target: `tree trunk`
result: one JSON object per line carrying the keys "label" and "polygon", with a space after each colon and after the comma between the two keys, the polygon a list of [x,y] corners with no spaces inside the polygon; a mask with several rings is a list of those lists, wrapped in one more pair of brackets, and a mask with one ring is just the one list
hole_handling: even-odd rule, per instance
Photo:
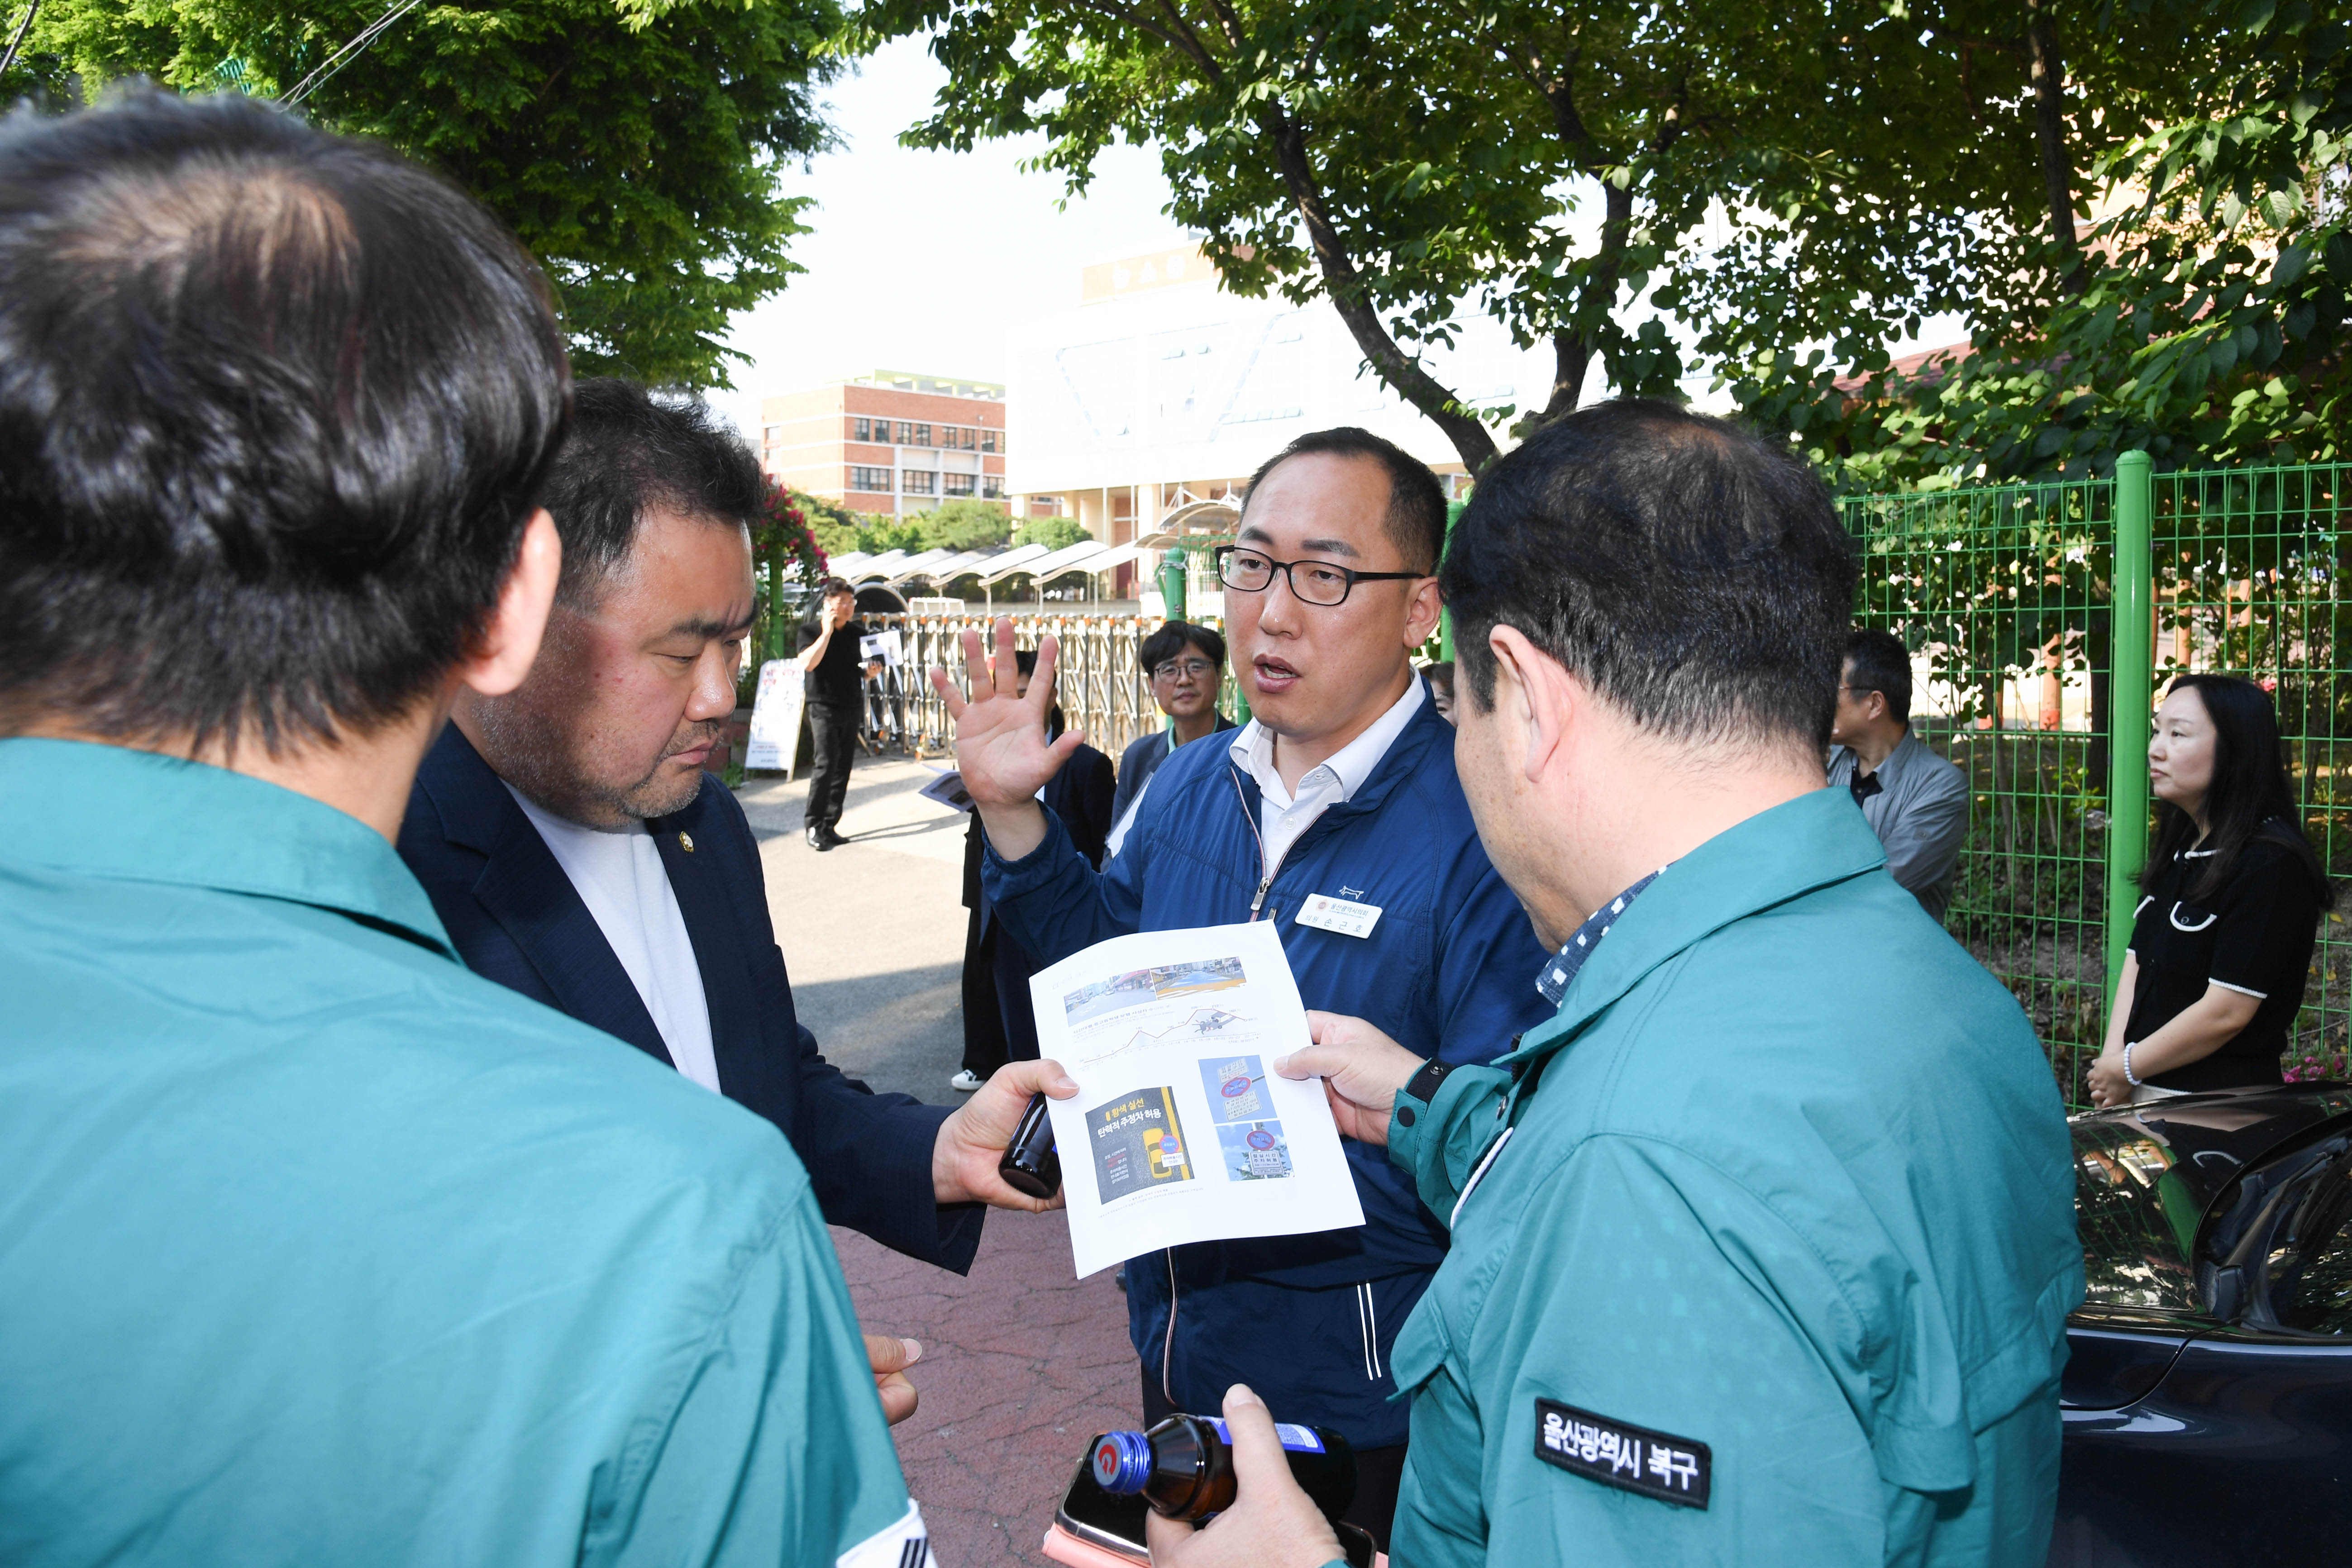
{"label": "tree trunk", "polygon": [[2065,121],[2065,79],[2056,25],[2050,13],[2052,0],[2028,0],[2027,40],[2037,138],[2053,239],[2060,248],[2067,268],[2064,283],[2069,292],[2080,294],[2086,285],[2085,268],[2075,223],[2071,157]]}
{"label": "tree trunk", "polygon": [[[1587,293],[1605,292],[1609,308],[1613,311],[1615,291],[1622,279],[1623,258],[1630,243],[1633,197],[1630,189],[1604,180],[1604,216],[1595,264],[1582,285]],[[1547,405],[1526,427],[1528,434],[1573,413],[1580,403],[1581,390],[1596,356],[1590,335],[1563,331],[1554,336],[1556,363],[1555,375]]]}
{"label": "tree trunk", "polygon": [[1309,160],[1304,134],[1280,109],[1264,110],[1261,121],[1273,142],[1286,185],[1297,209],[1333,303],[1374,373],[1444,431],[1473,478],[1499,453],[1492,436],[1475,417],[1461,408],[1455,396],[1399,347],[1364,296],[1360,276],[1331,222]]}

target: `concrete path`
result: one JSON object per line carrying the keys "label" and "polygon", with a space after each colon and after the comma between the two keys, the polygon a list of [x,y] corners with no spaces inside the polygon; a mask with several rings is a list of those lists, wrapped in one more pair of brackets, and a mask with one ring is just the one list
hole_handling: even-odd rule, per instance
{"label": "concrete path", "polygon": [[[971,1275],[961,1279],[891,1253],[851,1231],[832,1232],[862,1321],[868,1330],[916,1338],[925,1352],[912,1376],[922,1396],[917,1415],[893,1430],[910,1489],[921,1503],[946,1568],[1045,1563],[1037,1547],[1092,1433],[1138,1422],[1138,1375],[1122,1298],[1108,1273],[1076,1281],[1065,1222],[1059,1215],[991,1215]],[[922,799],[917,792],[938,774],[929,765],[899,759],[860,759],[840,828],[853,843],[820,855],[801,838],[806,784],[753,780],[739,793],[761,845],[771,904],[801,1015],[829,1058],[873,1086],[940,1104],[956,1098],[946,1082],[961,1063],[960,967],[967,913],[959,903],[966,816]]]}

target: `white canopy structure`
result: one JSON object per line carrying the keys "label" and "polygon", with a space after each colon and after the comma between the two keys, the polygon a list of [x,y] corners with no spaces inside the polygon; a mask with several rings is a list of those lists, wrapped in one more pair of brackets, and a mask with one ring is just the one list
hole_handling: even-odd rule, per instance
{"label": "white canopy structure", "polygon": [[941,549],[923,552],[904,562],[892,580],[894,584],[918,581],[942,584],[990,559],[993,552],[974,551],[957,552]]}
{"label": "white canopy structure", "polygon": [[1097,576],[1121,566],[1142,562],[1145,557],[1158,554],[1156,548],[1136,543],[1130,543],[1108,548],[1078,563],[1073,569],[1091,576]]}
{"label": "white canopy structure", "polygon": [[836,563],[835,573],[854,584],[868,582],[886,582],[902,568],[908,558],[904,550],[893,550],[866,560],[854,568],[844,570]]}
{"label": "white canopy structure", "polygon": [[1034,564],[1054,553],[1042,544],[1027,544],[1002,552],[981,563],[974,568],[983,587],[992,589],[995,584],[1032,570]]}
{"label": "white canopy structure", "polygon": [[1097,541],[1089,539],[1052,552],[1024,568],[1041,583],[1075,571],[1083,571],[1088,558],[1107,552],[1108,547]]}

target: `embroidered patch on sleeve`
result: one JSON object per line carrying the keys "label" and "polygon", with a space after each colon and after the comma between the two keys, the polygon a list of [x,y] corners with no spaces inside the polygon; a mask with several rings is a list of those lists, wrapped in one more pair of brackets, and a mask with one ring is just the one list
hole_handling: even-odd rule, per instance
{"label": "embroidered patch on sleeve", "polygon": [[1539,1397],[1536,1401],[1535,1454],[1541,1460],[1575,1475],[1672,1504],[1705,1510],[1708,1507],[1711,1459],[1708,1446],[1692,1439],[1658,1432]]}

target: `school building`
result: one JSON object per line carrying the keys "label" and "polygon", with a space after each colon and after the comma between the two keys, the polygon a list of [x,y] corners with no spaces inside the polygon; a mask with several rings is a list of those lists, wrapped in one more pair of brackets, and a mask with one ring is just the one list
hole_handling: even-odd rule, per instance
{"label": "school building", "polygon": [[771,476],[796,489],[868,513],[904,515],[931,510],[947,500],[977,499],[1003,503],[1006,453],[1006,398],[1003,384],[908,372],[877,370],[761,400],[762,464]]}

